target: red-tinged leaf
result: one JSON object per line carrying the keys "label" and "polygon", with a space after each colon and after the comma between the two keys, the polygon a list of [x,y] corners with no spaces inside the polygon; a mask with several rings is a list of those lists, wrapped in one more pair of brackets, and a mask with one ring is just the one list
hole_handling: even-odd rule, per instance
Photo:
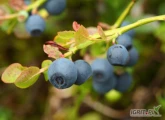
{"label": "red-tinged leaf", "polygon": [[64,31],[62,32],[58,32],[57,36],[54,38],[54,41],[58,44],[62,46],[66,46],[67,44],[68,43],[72,41],[70,40],[73,40],[75,35],[75,31]]}
{"label": "red-tinged leaf", "polygon": [[63,50],[68,51],[68,48],[64,48],[63,46],[57,44],[56,42],[52,41],[48,41],[44,44],[46,45],[50,45],[56,47],[57,47],[61,50]]}
{"label": "red-tinged leaf", "polygon": [[9,3],[10,7],[11,7],[16,10],[18,11],[24,9],[25,7],[25,5],[24,0],[10,0]]}
{"label": "red-tinged leaf", "polygon": [[52,58],[57,59],[61,57],[63,57],[63,55],[59,50],[58,48],[50,45],[43,45],[43,49],[46,54],[48,54],[48,57]]}
{"label": "red-tinged leaf", "polygon": [[27,69],[27,68],[22,66],[22,65],[18,63],[14,63],[12,64],[6,68],[6,69],[3,73],[1,78],[4,83],[14,83],[23,70]]}
{"label": "red-tinged leaf", "polygon": [[[49,67],[49,65],[53,62],[50,60],[44,60],[42,63],[41,68],[42,66],[42,70],[43,69],[47,67]],[[46,72],[48,72],[47,68],[44,72],[43,70],[44,77],[47,82],[48,80],[48,73]]]}
{"label": "red-tinged leaf", "polygon": [[106,36],[103,30],[100,26],[97,26],[98,32],[102,39],[106,39]]}
{"label": "red-tinged leaf", "polygon": [[108,29],[107,30],[111,28],[111,26],[109,24],[101,22],[99,22],[98,25],[104,29]]}
{"label": "red-tinged leaf", "polygon": [[82,25],[78,24],[75,20],[72,25],[73,28],[76,32],[80,27]]}
{"label": "red-tinged leaf", "polygon": [[40,69],[37,67],[30,67],[26,69],[21,72],[21,73],[14,83],[17,87],[22,88],[26,88],[32,85],[36,82],[40,75]]}
{"label": "red-tinged leaf", "polygon": [[83,26],[81,25],[77,31],[76,30],[75,37],[75,44],[78,45],[82,43],[83,43],[89,39],[89,35],[87,29]]}

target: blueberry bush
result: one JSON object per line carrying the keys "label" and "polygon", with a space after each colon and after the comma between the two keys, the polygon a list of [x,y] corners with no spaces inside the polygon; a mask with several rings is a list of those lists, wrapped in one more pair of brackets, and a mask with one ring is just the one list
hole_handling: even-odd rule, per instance
{"label": "blueberry bush", "polygon": [[0,72],[1,76],[0,87],[0,120],[34,120],[38,119],[45,120],[87,120],[96,119],[94,120],[132,119],[129,114],[131,109],[152,109],[154,106],[161,105],[160,114],[163,116],[159,119],[165,119],[165,92],[164,88],[165,84],[165,33],[165,4],[163,0],[156,1],[154,0],[125,0],[127,1],[115,0],[113,1],[107,0],[25,0],[0,0],[0,37],[1,41],[0,46],[1,55]]}

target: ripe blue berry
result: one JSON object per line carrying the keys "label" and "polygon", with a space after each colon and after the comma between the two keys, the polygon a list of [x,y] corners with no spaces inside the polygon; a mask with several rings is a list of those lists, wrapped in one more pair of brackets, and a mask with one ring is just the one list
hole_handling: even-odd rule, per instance
{"label": "ripe blue berry", "polygon": [[54,85],[57,88],[62,89],[67,88],[73,85],[75,82],[77,78],[77,69],[74,63],[68,59],[64,58],[62,58],[55,60],[49,67],[48,72],[48,76],[50,83]]}
{"label": "ripe blue berry", "polygon": [[100,94],[104,94],[109,91],[113,89],[114,89],[114,88],[116,84],[116,78],[113,76],[107,80],[103,82],[94,81],[94,79],[92,84],[95,91]]}
{"label": "ripe blue berry", "polygon": [[129,52],[129,57],[130,55],[128,63],[125,65],[129,66],[132,66],[136,64],[138,60],[139,56],[138,51],[137,52],[136,47],[135,49],[134,47],[130,49]]}
{"label": "ripe blue berry", "polygon": [[117,40],[118,44],[120,44],[124,46],[124,48],[125,46],[127,50],[130,50],[132,47],[132,41],[131,37],[126,34],[122,34],[124,35],[119,36]]}
{"label": "ripe blue berry", "polygon": [[[134,29],[130,30],[123,34],[126,34],[130,36],[131,37],[133,37],[135,35],[135,31],[133,30]],[[124,21],[121,26],[122,27],[126,26],[130,24],[128,21]]]}
{"label": "ripe blue berry", "polygon": [[32,36],[37,36],[42,35],[40,34],[44,31],[46,24],[45,26],[45,22],[43,18],[38,15],[32,15],[27,19],[26,24],[26,29],[30,34]]}
{"label": "ripe blue berry", "polygon": [[66,6],[66,0],[48,0],[45,4],[45,8],[48,12],[50,15],[58,15],[63,12]]}
{"label": "ripe blue berry", "polygon": [[103,82],[109,80],[113,75],[113,66],[109,63],[107,59],[97,59],[91,64],[93,75],[92,76],[94,81]]}
{"label": "ripe blue berry", "polygon": [[123,74],[116,76],[116,81],[117,79],[115,88],[117,91],[124,92],[127,90],[128,90],[128,89],[130,86],[132,82],[132,76],[131,75],[127,73],[123,73]]}
{"label": "ripe blue berry", "polygon": [[79,60],[75,61],[75,63],[78,73],[77,79],[75,83],[76,85],[80,85],[84,83],[92,74],[92,68],[91,67],[86,61],[82,60]]}
{"label": "ripe blue berry", "polygon": [[129,54],[127,50],[123,45],[116,44],[112,46],[108,49],[107,56],[108,61],[113,65],[117,65],[122,66],[126,65],[129,59]]}

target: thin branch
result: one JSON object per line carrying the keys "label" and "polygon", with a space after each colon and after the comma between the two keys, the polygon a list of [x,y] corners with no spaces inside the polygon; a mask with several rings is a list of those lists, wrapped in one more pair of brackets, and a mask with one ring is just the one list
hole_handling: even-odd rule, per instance
{"label": "thin branch", "polygon": [[129,118],[129,113],[131,106],[126,109],[127,110],[121,110],[123,111],[119,110],[115,110],[111,108],[104,105],[97,101],[93,101],[92,98],[90,98],[89,96],[85,98],[83,102],[89,106],[90,107],[104,115],[111,118],[121,119],[122,117],[122,119],[125,118]]}
{"label": "thin branch", "polygon": [[126,17],[129,13],[134,5],[136,1],[137,0],[132,0],[127,7],[120,16],[113,26],[112,28],[111,26],[111,29],[118,28]]}
{"label": "thin branch", "polygon": [[0,20],[4,20],[13,19],[19,16],[19,14],[17,13],[8,15],[2,16],[0,16]]}
{"label": "thin branch", "polygon": [[[30,5],[23,10],[28,11],[29,11],[34,8],[36,8],[43,4],[43,3],[47,1],[45,0],[37,0],[37,1]],[[19,16],[19,12],[16,13],[3,16],[0,16],[0,20],[5,20],[17,18]]]}
{"label": "thin branch", "polygon": [[156,21],[165,21],[165,15],[161,15],[159,16],[151,17],[139,20],[136,22],[132,24],[126,26],[119,29],[120,33],[123,33],[129,31],[129,30],[143,25],[146,24]]}

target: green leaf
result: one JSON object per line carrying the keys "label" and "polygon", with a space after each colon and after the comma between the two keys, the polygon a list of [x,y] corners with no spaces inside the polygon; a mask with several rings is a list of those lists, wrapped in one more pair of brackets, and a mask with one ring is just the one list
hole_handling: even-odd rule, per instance
{"label": "green leaf", "polygon": [[2,76],[2,78],[1,78],[4,83],[14,83],[23,70],[27,69],[25,68],[27,67],[23,67],[21,64],[17,63],[14,63],[9,66],[7,68],[3,73]]}
{"label": "green leaf", "polygon": [[58,44],[62,46],[64,46],[73,39],[75,35],[75,31],[64,31],[62,32],[58,32],[58,34],[54,39],[54,41]]}
{"label": "green leaf", "polygon": [[[48,68],[49,66],[52,62],[51,60],[44,60],[42,63],[41,67],[43,68]],[[47,69],[43,72],[45,80],[48,81],[48,72],[47,74],[48,70],[49,69]]]}
{"label": "green leaf", "polygon": [[28,68],[23,71],[22,72],[19,76],[14,83],[17,87],[22,88],[26,88],[34,84],[37,80],[40,74],[40,69],[37,67],[30,67]]}
{"label": "green leaf", "polygon": [[51,58],[57,59],[63,56],[63,55],[59,50],[58,48],[50,45],[44,45],[43,48],[45,53],[49,55],[47,56]]}
{"label": "green leaf", "polygon": [[76,30],[75,37],[75,44],[78,45],[85,42],[85,41],[89,40],[89,34],[87,30],[84,26],[81,25],[77,31]]}

